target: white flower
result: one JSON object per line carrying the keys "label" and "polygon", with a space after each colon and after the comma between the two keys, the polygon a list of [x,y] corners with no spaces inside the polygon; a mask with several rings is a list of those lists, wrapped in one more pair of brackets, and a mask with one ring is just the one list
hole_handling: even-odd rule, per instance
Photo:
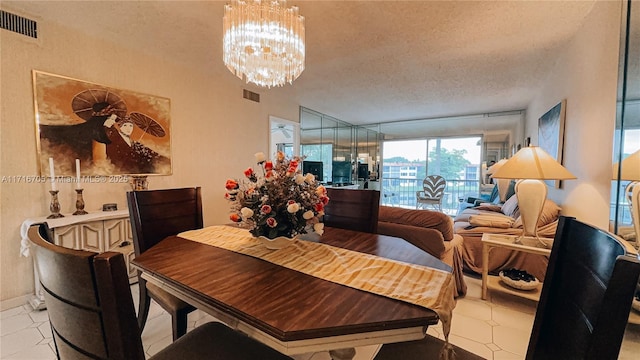
{"label": "white flower", "polygon": [[309,184],[313,184],[313,183],[315,180],[315,176],[313,174],[309,173],[307,173],[305,177],[305,182],[307,182]]}
{"label": "white flower", "polygon": [[298,212],[300,209],[300,205],[297,203],[292,203],[287,206],[287,211],[292,214]]}
{"label": "white flower", "polygon": [[256,159],[256,162],[259,163],[266,161],[266,157],[264,153],[263,152],[259,152],[254,155]]}
{"label": "white flower", "polygon": [[245,207],[243,207],[240,211],[242,215],[243,218],[250,218],[254,215],[254,211],[252,209]]}
{"label": "white flower", "polygon": [[294,177],[294,181],[299,185],[303,183],[304,183],[305,179],[303,175],[299,174],[298,174]]}
{"label": "white flower", "polygon": [[324,231],[324,223],[315,223],[313,226],[314,230],[318,235],[322,235]]}
{"label": "white flower", "polygon": [[303,218],[306,220],[308,220],[314,217],[314,215],[313,211],[309,210],[303,213]]}

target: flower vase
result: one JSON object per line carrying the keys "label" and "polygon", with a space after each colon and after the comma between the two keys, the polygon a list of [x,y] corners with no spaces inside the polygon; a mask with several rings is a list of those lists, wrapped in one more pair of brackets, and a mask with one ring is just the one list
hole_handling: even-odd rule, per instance
{"label": "flower vase", "polygon": [[293,243],[294,238],[292,238],[284,236],[280,236],[273,239],[263,236],[259,236],[259,239],[264,246],[268,249],[275,250],[283,248]]}

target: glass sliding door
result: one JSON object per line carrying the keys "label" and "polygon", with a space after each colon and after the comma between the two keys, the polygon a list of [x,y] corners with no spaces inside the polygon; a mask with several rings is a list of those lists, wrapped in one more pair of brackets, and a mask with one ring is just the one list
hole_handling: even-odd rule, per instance
{"label": "glass sliding door", "polygon": [[427,175],[439,175],[443,177],[447,180],[447,186],[445,190],[445,196],[443,199],[443,211],[451,215],[455,215],[460,200],[470,196],[479,196],[481,172],[481,146],[482,138],[478,136],[476,137],[442,138],[428,139],[428,150]]}
{"label": "glass sliding door", "polygon": [[416,200],[416,191],[422,190],[422,181],[426,175],[427,140],[402,140],[398,141],[383,141],[382,179],[381,188],[381,204],[389,206],[398,206],[415,208]]}
{"label": "glass sliding door", "polygon": [[416,208],[416,192],[422,190],[422,181],[428,175],[441,175],[447,180],[447,187],[443,201],[443,211],[453,216],[457,210],[459,199],[468,196],[477,196],[479,192],[479,183],[481,172],[481,136],[460,138],[438,138],[414,140],[383,141],[383,150],[381,196],[383,205]]}

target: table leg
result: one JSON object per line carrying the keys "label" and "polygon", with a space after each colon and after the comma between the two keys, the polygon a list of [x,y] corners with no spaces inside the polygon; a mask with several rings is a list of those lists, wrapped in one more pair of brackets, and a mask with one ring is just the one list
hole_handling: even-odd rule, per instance
{"label": "table leg", "polygon": [[488,274],[489,252],[489,248],[490,248],[488,244],[483,244],[482,249],[482,283],[481,298],[486,301],[487,295],[487,288]]}
{"label": "table leg", "polygon": [[346,348],[344,349],[340,349],[328,351],[332,360],[352,360],[356,353],[356,352],[355,348]]}
{"label": "table leg", "polygon": [[39,279],[39,275],[36,266],[35,261],[35,257],[33,261],[34,273],[34,281],[35,293],[28,301],[34,310],[42,310],[46,309],[46,306],[44,296],[44,292],[40,283]]}

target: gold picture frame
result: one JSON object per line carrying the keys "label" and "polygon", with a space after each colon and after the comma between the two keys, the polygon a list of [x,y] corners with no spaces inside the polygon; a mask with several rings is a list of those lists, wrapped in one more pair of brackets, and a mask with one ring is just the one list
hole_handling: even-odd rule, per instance
{"label": "gold picture frame", "polygon": [[42,176],[49,175],[49,158],[53,159],[56,176],[76,176],[75,160],[79,159],[82,176],[137,175],[172,175],[170,99],[106,86],[54,74],[32,70],[33,80],[37,148],[39,169]]}

